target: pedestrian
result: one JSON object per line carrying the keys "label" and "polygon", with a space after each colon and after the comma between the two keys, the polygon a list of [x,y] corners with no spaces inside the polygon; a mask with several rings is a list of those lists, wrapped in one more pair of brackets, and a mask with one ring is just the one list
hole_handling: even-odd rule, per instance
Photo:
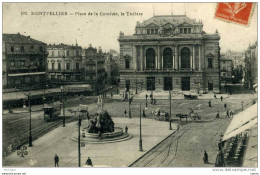
{"label": "pedestrian", "polygon": [[146,101],[148,97],[147,93],[145,97],[146,97]]}
{"label": "pedestrian", "polygon": [[204,157],[203,158],[204,164],[208,164],[209,163],[208,160],[208,155],[206,151],[204,153]]}
{"label": "pedestrian", "polygon": [[111,91],[111,98],[113,98],[113,93]]}
{"label": "pedestrian", "polygon": [[143,108],[143,117],[146,117],[145,110]]}
{"label": "pedestrian", "polygon": [[125,131],[126,135],[128,132],[128,128],[129,127],[125,126]]}
{"label": "pedestrian", "polygon": [[233,117],[233,113],[234,112],[230,111],[230,117]]}
{"label": "pedestrian", "polygon": [[225,102],[224,106],[225,110],[227,108],[227,104]]}
{"label": "pedestrian", "polygon": [[86,114],[88,122],[90,119],[89,112],[87,110]]}
{"label": "pedestrian", "polygon": [[220,118],[219,113],[219,111],[217,111],[216,118]]}
{"label": "pedestrian", "polygon": [[151,100],[153,96],[151,92],[150,96]]}
{"label": "pedestrian", "polygon": [[151,104],[153,104],[153,98],[151,98]]}
{"label": "pedestrian", "polygon": [[214,94],[214,98],[217,99],[216,94]]}
{"label": "pedestrian", "polygon": [[223,98],[223,97],[221,96],[220,98],[222,102]]}
{"label": "pedestrian", "polygon": [[93,167],[92,161],[89,156],[88,159],[86,161],[85,165],[88,165]]}
{"label": "pedestrian", "polygon": [[215,167],[224,167],[224,163],[225,165],[224,160],[224,156],[222,150],[220,150],[218,155],[217,156],[215,164]]}
{"label": "pedestrian", "polygon": [[158,112],[158,118],[160,115],[160,109]]}
{"label": "pedestrian", "polygon": [[56,166],[59,167],[59,163],[58,165],[59,161],[59,157],[57,155],[56,153],[54,159],[55,164],[55,168]]}
{"label": "pedestrian", "polygon": [[227,110],[226,115],[226,117],[230,118],[229,111],[230,110]]}
{"label": "pedestrian", "polygon": [[218,144],[219,151],[222,150],[222,144],[223,146],[222,141],[220,138],[220,142]]}
{"label": "pedestrian", "polygon": [[156,105],[156,99],[154,98],[153,100],[153,104]]}
{"label": "pedestrian", "polygon": [[126,110],[124,111],[125,117],[127,117],[127,111]]}
{"label": "pedestrian", "polygon": [[208,105],[209,103],[209,107],[211,107],[211,100],[209,100]]}

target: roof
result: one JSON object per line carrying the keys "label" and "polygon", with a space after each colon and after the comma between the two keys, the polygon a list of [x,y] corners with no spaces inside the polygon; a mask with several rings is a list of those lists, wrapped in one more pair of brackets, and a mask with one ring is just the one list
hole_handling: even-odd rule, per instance
{"label": "roof", "polygon": [[83,47],[76,45],[70,45],[61,43],[62,44],[54,45],[56,44],[51,45],[50,43],[47,47],[48,48],[61,48],[74,49],[78,49]]}
{"label": "roof", "polygon": [[46,45],[46,43],[33,39],[29,36],[25,36],[18,33],[19,34],[3,34],[3,42],[13,44],[33,44]]}
{"label": "roof", "polygon": [[154,16],[151,18],[141,23],[138,23],[136,27],[144,27],[148,25],[152,24],[160,26],[162,26],[168,23],[175,25],[176,26],[185,23],[185,22],[189,24],[203,24],[195,21],[197,20],[193,19],[191,19],[185,15],[163,15],[161,16]]}
{"label": "roof", "polygon": [[240,133],[250,128],[257,123],[257,103],[256,103],[244,111],[241,112],[234,116],[224,135],[223,140],[223,141],[235,136]]}

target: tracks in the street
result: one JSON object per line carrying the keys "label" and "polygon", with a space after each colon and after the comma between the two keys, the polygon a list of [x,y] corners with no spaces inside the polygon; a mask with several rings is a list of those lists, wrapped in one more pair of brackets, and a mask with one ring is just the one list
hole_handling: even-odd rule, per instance
{"label": "tracks in the street", "polygon": [[172,135],[149,151],[146,155],[129,166],[134,167],[167,167],[175,160],[178,150],[178,144],[181,137],[191,129],[191,128],[196,127],[195,123],[191,123],[184,126],[179,126],[179,130],[172,134]]}

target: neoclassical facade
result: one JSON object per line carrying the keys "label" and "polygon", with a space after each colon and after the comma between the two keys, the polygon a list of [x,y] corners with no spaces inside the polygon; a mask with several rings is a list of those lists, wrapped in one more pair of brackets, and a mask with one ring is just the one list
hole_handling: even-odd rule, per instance
{"label": "neoclassical facade", "polygon": [[220,52],[219,43],[220,37],[217,31],[213,34],[208,34],[203,31],[203,25],[202,21],[197,22],[197,21],[189,18],[185,15],[171,15],[167,16],[155,16],[141,23],[137,22],[134,35],[126,36],[121,32],[118,40],[120,44],[120,90],[128,90],[155,90],[192,91],[194,90],[219,92],[220,74]]}

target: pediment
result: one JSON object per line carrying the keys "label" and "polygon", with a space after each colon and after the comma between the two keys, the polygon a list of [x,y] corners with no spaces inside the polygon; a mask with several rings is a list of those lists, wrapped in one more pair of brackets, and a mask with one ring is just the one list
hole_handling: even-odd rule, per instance
{"label": "pediment", "polygon": [[210,53],[205,56],[207,57],[214,57],[214,55]]}
{"label": "pediment", "polygon": [[146,28],[159,28],[159,26],[153,23],[149,23],[151,24],[146,25]]}
{"label": "pediment", "polygon": [[170,23],[167,23],[161,26],[166,29],[172,28],[176,27],[174,25]]}
{"label": "pediment", "polygon": [[192,27],[193,25],[187,22],[184,22],[180,24],[179,27]]}

